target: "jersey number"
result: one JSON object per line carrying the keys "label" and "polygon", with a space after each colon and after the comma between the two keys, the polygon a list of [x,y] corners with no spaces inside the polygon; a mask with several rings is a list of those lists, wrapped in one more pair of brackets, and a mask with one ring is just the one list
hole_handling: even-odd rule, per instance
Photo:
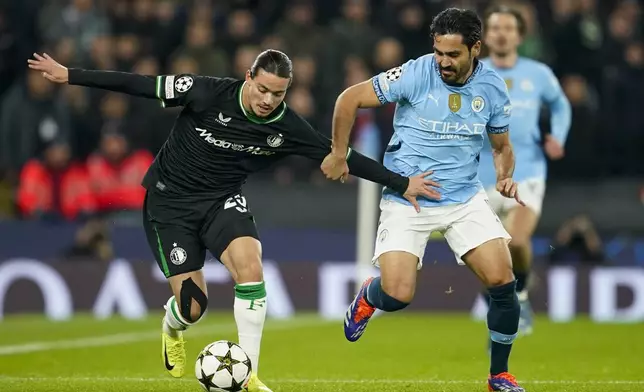
{"label": "jersey number", "polygon": [[236,208],[236,210],[242,213],[244,213],[248,211],[247,206],[247,202],[244,196],[240,195],[236,195],[227,199],[224,206],[224,210],[232,208]]}

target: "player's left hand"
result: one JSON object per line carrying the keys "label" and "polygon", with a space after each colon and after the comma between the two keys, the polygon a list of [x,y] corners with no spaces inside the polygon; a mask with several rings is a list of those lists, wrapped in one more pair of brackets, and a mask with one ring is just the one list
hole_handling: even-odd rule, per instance
{"label": "player's left hand", "polygon": [[512,178],[508,178],[497,181],[496,186],[497,191],[501,193],[505,197],[510,198],[514,198],[520,205],[525,206],[525,203],[520,199],[518,191],[518,184],[514,182]]}
{"label": "player's left hand", "polygon": [[341,182],[344,182],[348,177],[349,173],[349,169],[347,161],[346,156],[337,154],[332,152],[326,156],[322,163],[320,167],[322,171],[325,175],[327,179],[336,180],[340,179]]}
{"label": "player's left hand", "polygon": [[553,160],[558,160],[564,157],[565,153],[563,147],[552,135],[548,134],[545,137],[544,145],[544,149],[549,158]]}
{"label": "player's left hand", "polygon": [[417,200],[417,196],[423,196],[430,199],[436,200],[440,200],[441,196],[439,192],[435,188],[441,188],[440,184],[430,179],[426,178],[433,173],[433,171],[429,171],[409,178],[409,183],[406,191],[403,197],[410,202],[418,214],[421,210]]}

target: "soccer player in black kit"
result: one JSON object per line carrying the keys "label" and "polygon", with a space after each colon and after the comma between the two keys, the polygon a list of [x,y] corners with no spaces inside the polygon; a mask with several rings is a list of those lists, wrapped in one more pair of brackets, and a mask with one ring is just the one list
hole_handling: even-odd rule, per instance
{"label": "soccer player in black kit", "polygon": [[[301,155],[322,162],[331,149],[331,141],[313,128],[282,101],[292,80],[292,62],[283,52],[268,50],[259,55],[244,80],[183,74],[179,75],[146,76],[121,72],[66,68],[47,55],[36,55],[28,60],[29,68],[39,71],[50,81],[103,89],[160,100],[164,107],[183,107],[168,138],[144,178],[143,185],[147,190],[143,211],[143,222],[148,241],[156,260],[169,282],[173,295],[166,303],[162,337],[162,359],[167,370],[174,378],[184,375],[186,358],[182,332],[200,320],[206,310],[208,299],[202,270],[207,249],[227,267],[235,282],[234,315],[238,329],[239,344],[250,357],[253,374],[246,387],[248,391],[271,392],[257,377],[261,337],[266,313],[266,292],[261,265],[261,246],[254,219],[241,189],[249,174],[265,168],[288,155]],[[429,173],[410,178],[391,172],[378,163],[350,149],[347,163],[352,174],[378,183],[402,194],[416,206],[416,196],[440,198],[436,189],[439,185],[426,178]]]}

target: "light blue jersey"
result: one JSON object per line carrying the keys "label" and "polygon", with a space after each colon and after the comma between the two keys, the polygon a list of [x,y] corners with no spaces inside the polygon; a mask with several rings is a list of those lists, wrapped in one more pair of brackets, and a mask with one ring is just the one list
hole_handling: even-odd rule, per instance
{"label": "light blue jersey", "polygon": [[[547,174],[547,163],[542,147],[539,126],[539,120],[542,104],[549,105],[552,136],[564,146],[571,123],[571,110],[570,105],[551,69],[545,64],[529,59],[520,57],[515,65],[511,68],[496,68],[488,58],[481,61],[496,71],[505,81],[509,90],[513,109],[510,124],[511,132],[510,137],[513,147],[516,161],[513,179],[518,182],[533,178],[540,178],[545,179]],[[487,138],[481,154],[479,175],[483,185],[487,188],[495,185],[496,179],[491,147]]]}
{"label": "light blue jersey", "polygon": [[[485,132],[508,133],[511,109],[510,101],[505,82],[492,70],[481,62],[476,63],[476,68],[463,86],[451,86],[443,83],[433,54],[429,54],[382,73],[372,78],[373,87],[381,103],[397,103],[393,121],[394,133],[387,147],[383,164],[390,170],[409,177],[433,170],[432,179],[440,183],[441,200],[418,199],[420,206],[435,206],[465,203],[483,188],[478,178],[478,158],[483,145]],[[404,198],[385,187],[383,198],[409,204]]]}

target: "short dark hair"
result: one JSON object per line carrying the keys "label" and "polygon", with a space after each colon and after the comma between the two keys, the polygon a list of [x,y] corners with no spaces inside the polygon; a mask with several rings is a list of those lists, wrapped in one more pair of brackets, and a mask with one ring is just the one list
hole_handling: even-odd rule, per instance
{"label": "short dark hair", "polygon": [[432,39],[437,35],[458,34],[462,35],[464,43],[470,50],[476,42],[481,40],[482,28],[482,22],[478,15],[473,10],[454,8],[449,8],[436,15],[431,24],[430,30]]}
{"label": "short dark hair", "polygon": [[525,19],[521,13],[516,9],[506,5],[497,5],[487,9],[485,13],[484,21],[486,28],[489,21],[490,16],[498,13],[503,14],[507,14],[513,16],[516,20],[519,33],[522,38],[527,32],[527,27]]}
{"label": "short dark hair", "polygon": [[293,67],[292,62],[286,54],[280,51],[272,49],[268,49],[258,55],[250,69],[250,75],[252,79],[256,76],[259,69],[262,69],[267,72],[275,75],[279,77],[292,79],[293,73]]}

